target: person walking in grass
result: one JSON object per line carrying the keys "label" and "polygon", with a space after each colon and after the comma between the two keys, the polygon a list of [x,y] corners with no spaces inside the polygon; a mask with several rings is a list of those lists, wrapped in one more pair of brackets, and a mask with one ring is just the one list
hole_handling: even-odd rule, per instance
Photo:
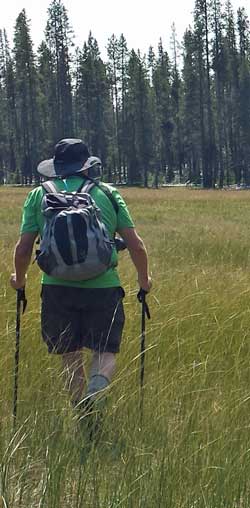
{"label": "person walking in grass", "polygon": [[[84,406],[84,401],[93,404],[99,393],[105,393],[110,383],[115,370],[116,355],[119,351],[125,319],[123,305],[124,292],[117,270],[118,257],[117,250],[113,247],[111,263],[101,274],[87,279],[71,280],[53,276],[43,273],[42,278],[41,305],[41,325],[42,337],[47,346],[49,353],[62,355],[62,365],[70,395],[72,406],[79,409],[80,413]],[[100,210],[103,223],[107,229],[110,239],[114,239],[116,232],[125,243],[138,274],[138,286],[149,293],[151,286],[151,279],[149,275],[147,252],[143,241],[138,234],[124,199],[116,189],[102,182],[100,186],[94,183],[89,193]],[[97,177],[101,166],[100,159],[91,157],[87,147],[81,139],[62,139],[55,147],[54,157],[38,164],[38,171],[44,179],[51,181],[58,191],[74,192],[89,181],[87,177]],[[39,236],[43,239],[44,217],[41,206],[46,190],[42,185],[30,191],[24,203],[20,235],[14,253],[14,272],[11,276],[10,284],[16,290],[25,287],[27,270],[31,261],[34,243]],[[88,380],[85,380],[82,348],[89,348],[92,352],[92,359]]]}

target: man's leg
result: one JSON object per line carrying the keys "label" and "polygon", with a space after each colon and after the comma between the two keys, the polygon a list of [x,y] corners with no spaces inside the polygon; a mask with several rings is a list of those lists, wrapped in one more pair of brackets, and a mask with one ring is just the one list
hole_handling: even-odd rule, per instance
{"label": "man's leg", "polygon": [[83,419],[83,423],[86,423],[90,440],[97,439],[100,437],[100,432],[101,428],[100,426],[106,403],[106,394],[105,392],[110,383],[113,374],[115,369],[115,354],[107,352],[103,353],[94,352],[92,358],[89,375],[89,379],[85,397],[84,405],[87,418]]}
{"label": "man's leg", "polygon": [[62,354],[62,360],[63,372],[65,379],[65,386],[69,391],[73,408],[82,400],[83,396],[84,382],[85,378],[83,362],[82,355],[82,351],[76,351],[74,352]]}
{"label": "man's leg", "polygon": [[102,353],[94,352],[92,357],[92,361],[90,369],[89,378],[86,395],[90,397],[94,397],[99,392],[107,388],[110,383],[115,370],[115,354],[107,352]]}

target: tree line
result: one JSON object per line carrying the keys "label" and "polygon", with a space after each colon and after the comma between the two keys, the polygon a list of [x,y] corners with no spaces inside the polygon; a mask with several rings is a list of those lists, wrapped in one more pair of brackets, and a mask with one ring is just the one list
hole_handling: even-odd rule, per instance
{"label": "tree line", "polygon": [[207,188],[235,183],[250,185],[250,34],[249,21],[245,8],[239,8],[236,17],[230,0],[195,0],[193,22],[186,30],[181,45],[177,39],[174,23],[171,32],[171,51],[166,51],[160,38],[157,51],[150,45],[147,56],[133,49],[129,52],[124,35],[112,35],[107,41],[107,62],[102,60],[97,41],[91,33],[81,49],[73,45],[73,33],[66,8],[61,0],[52,0],[48,10],[48,17],[43,40],[35,53],[30,33],[30,24],[25,9],[20,12],[15,24],[13,48],[9,43],[6,31],[0,29],[0,183],[31,183],[40,181],[36,169],[38,162],[52,155],[55,143],[63,137],[80,137],[87,143],[91,153],[102,159],[106,181],[146,186],[175,181],[199,184]]}

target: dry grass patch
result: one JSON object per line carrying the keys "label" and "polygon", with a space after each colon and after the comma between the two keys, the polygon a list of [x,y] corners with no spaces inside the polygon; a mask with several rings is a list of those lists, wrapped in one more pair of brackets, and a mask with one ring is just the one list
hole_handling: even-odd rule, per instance
{"label": "dry grass patch", "polygon": [[230,508],[247,508],[250,502],[249,423],[250,379],[249,355],[250,285],[249,261],[250,241],[250,195],[248,191],[198,191],[187,189],[120,189],[129,204],[138,230],[142,234],[149,252],[154,288],[148,299],[153,320],[147,323],[143,426],[140,420],[140,357],[140,307],[136,300],[137,285],[135,271],[126,252],[120,254],[120,270],[126,293],[125,306],[127,318],[121,352],[111,393],[101,446],[92,449],[84,465],[80,461],[81,441],[76,431],[62,381],[59,358],[49,358],[40,338],[39,293],[40,274],[36,266],[32,266],[27,283],[28,308],[22,322],[18,412],[18,432],[13,441],[12,426],[13,367],[15,324],[15,294],[7,285],[12,262],[12,251],[18,234],[21,206],[28,189],[18,188],[0,189],[0,274],[1,278],[0,301],[0,377],[5,380],[0,386],[0,494],[5,500],[8,508],[73,508],[91,507],[102,508]]}

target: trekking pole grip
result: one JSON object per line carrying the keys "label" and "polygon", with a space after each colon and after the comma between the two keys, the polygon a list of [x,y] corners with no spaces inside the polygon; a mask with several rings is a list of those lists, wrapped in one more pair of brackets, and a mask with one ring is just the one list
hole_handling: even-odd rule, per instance
{"label": "trekking pole grip", "polygon": [[17,289],[17,305],[20,306],[21,306],[21,302],[23,304],[22,307],[22,313],[24,313],[27,305],[27,301],[25,291],[25,287]]}
{"label": "trekking pole grip", "polygon": [[151,319],[151,317],[148,304],[147,305],[146,299],[147,291],[143,290],[145,289],[140,288],[139,293],[138,291],[137,297],[138,301],[142,304],[143,310],[144,310],[146,314],[148,319]]}

